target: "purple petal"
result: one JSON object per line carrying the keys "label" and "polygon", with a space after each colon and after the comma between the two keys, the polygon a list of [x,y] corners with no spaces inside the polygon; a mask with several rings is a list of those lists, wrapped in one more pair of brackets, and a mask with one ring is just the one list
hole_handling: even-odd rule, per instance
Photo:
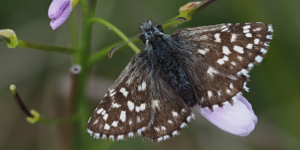
{"label": "purple petal", "polygon": [[50,25],[52,28],[54,30],[63,24],[69,16],[72,10],[72,8],[70,4],[70,0],[53,0],[49,8],[48,13],[49,18],[53,19],[52,20],[50,23]]}
{"label": "purple petal", "polygon": [[238,135],[241,136],[245,136],[249,135],[251,131],[253,131],[254,128],[257,121],[257,118],[254,113],[252,109],[251,105],[243,96],[239,95],[233,98],[234,104],[232,105],[227,102],[225,102],[223,108],[219,107],[220,106],[215,105],[214,110],[212,113],[209,108],[205,107],[206,108],[201,108],[201,107],[197,105],[196,108],[202,115],[212,123],[221,129],[232,134]]}

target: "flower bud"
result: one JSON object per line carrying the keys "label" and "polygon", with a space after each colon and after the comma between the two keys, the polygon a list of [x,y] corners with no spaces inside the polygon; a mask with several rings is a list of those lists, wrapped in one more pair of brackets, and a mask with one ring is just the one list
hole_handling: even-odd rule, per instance
{"label": "flower bud", "polygon": [[14,31],[9,29],[3,29],[5,30],[0,30],[0,41],[5,41],[9,48],[15,48],[18,44],[18,39]]}
{"label": "flower bud", "polygon": [[48,15],[51,20],[50,25],[52,28],[54,30],[63,24],[67,19],[71,13],[73,8],[74,7],[75,7],[79,0],[53,0],[50,6],[48,11]]}

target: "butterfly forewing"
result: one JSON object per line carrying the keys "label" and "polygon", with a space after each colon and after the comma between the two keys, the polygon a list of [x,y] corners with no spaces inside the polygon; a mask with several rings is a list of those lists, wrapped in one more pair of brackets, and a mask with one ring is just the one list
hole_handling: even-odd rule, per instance
{"label": "butterfly forewing", "polygon": [[[111,138],[115,140],[119,140],[125,138],[134,136],[135,134],[139,134],[147,128],[150,124],[151,114],[148,99],[148,89],[149,81],[147,77],[149,72],[146,65],[142,62],[136,62],[137,55],[128,65],[116,81],[112,87],[106,93],[104,98],[94,112],[88,124],[88,132],[96,138]],[[143,69],[143,72],[139,71]]]}
{"label": "butterfly forewing", "polygon": [[195,55],[199,55],[209,64],[213,67],[225,73],[230,74],[235,74],[243,69],[251,68],[253,64],[257,64],[261,62],[267,51],[267,47],[272,37],[273,30],[271,26],[266,24],[260,23],[246,23],[242,24],[224,24],[208,26],[192,28],[182,29],[177,31],[172,35],[180,44],[184,45],[184,49],[191,51]]}
{"label": "butterfly forewing", "polygon": [[156,142],[160,141],[169,137],[179,134],[181,128],[183,128],[191,118],[192,114],[190,109],[179,96],[171,85],[165,78],[159,68],[152,67],[148,65],[150,60],[144,56],[147,52],[141,52],[135,56],[122,73],[111,88],[107,92],[104,98],[94,112],[88,123],[88,131],[94,138],[110,138],[114,140],[118,140],[134,136],[134,135],[143,133],[144,136],[151,139]]}
{"label": "butterfly forewing", "polygon": [[183,56],[184,68],[191,81],[191,83],[198,97],[198,103],[203,107],[209,107],[212,109],[213,105],[217,105],[222,106],[225,101],[232,103],[235,96],[241,92],[243,88],[247,91],[246,82],[249,76],[248,73],[253,66],[253,64],[258,64],[261,62],[267,51],[267,47],[272,37],[273,30],[271,25],[260,23],[247,23],[245,24],[224,24],[209,26],[183,29],[176,31],[172,36],[173,39],[178,42],[182,49],[186,50],[186,56]]}

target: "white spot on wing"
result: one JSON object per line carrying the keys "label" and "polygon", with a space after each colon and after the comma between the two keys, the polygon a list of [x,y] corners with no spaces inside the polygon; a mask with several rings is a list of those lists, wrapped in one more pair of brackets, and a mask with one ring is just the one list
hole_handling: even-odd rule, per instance
{"label": "white spot on wing", "polygon": [[128,133],[128,135],[129,139],[131,136],[132,138],[134,134],[133,133],[133,132],[132,132]]}
{"label": "white spot on wing", "polygon": [[220,31],[224,32],[227,31],[229,28],[225,28]]}
{"label": "white spot on wing", "polygon": [[228,89],[225,91],[229,94],[231,94],[231,90]]}
{"label": "white spot on wing", "polygon": [[243,47],[238,46],[234,46],[233,50],[237,51],[238,53],[243,54],[244,52]]}
{"label": "white spot on wing", "polygon": [[210,91],[208,91],[208,97],[211,98],[212,94],[212,92]]}
{"label": "white spot on wing", "polygon": [[245,89],[245,91],[249,92],[249,88],[246,86],[247,82],[244,82],[243,89]]}
{"label": "white spot on wing", "polygon": [[110,126],[117,127],[118,121],[113,121],[112,125]]}
{"label": "white spot on wing", "polygon": [[271,24],[269,24],[268,27],[268,31],[270,32],[274,32],[273,28]]}
{"label": "white spot on wing", "polygon": [[219,72],[212,67],[210,66],[207,71],[207,72],[212,78],[214,75],[215,74],[219,74]]}
{"label": "white spot on wing", "polygon": [[160,128],[158,127],[154,127],[154,129],[156,132],[160,132]]}
{"label": "white spot on wing", "polygon": [[97,114],[99,114],[105,109],[101,108],[97,111]]}
{"label": "white spot on wing", "polygon": [[110,97],[113,97],[114,96],[116,92],[115,93],[114,89],[113,89],[109,91],[110,95],[109,93]]}
{"label": "white spot on wing", "polygon": [[124,139],[124,135],[119,135],[117,139],[118,140],[123,140]]}
{"label": "white spot on wing", "polygon": [[259,44],[260,41],[261,40],[256,38],[254,41],[254,44],[257,44],[255,45]]}
{"label": "white spot on wing", "polygon": [[246,30],[251,28],[251,26],[249,25],[247,25],[243,27],[243,30]]}
{"label": "white spot on wing", "polygon": [[250,62],[248,66],[251,70],[252,69],[254,65],[251,63]]}
{"label": "white spot on wing", "polygon": [[105,109],[104,111],[102,111],[101,115],[107,114],[106,113]]}
{"label": "white spot on wing", "polygon": [[151,103],[151,107],[154,108],[152,109],[159,108],[159,100],[152,100]]}
{"label": "white spot on wing", "polygon": [[234,89],[233,84],[234,83],[230,83],[229,87],[232,89]]}
{"label": "white spot on wing", "polygon": [[136,106],[136,112],[140,112],[140,107],[138,106]]}
{"label": "white spot on wing", "polygon": [[127,92],[126,90],[123,86],[120,90],[121,94],[122,93],[126,98],[128,94],[128,90]]}
{"label": "white spot on wing", "polygon": [[236,66],[236,63],[235,62],[231,62],[232,65],[235,66]]}
{"label": "white spot on wing", "polygon": [[105,114],[103,117],[104,120],[106,121],[108,117],[108,114]]}
{"label": "white spot on wing", "polygon": [[248,29],[243,31],[245,33],[249,33],[251,31]]}
{"label": "white spot on wing", "polygon": [[138,86],[138,91],[145,91],[146,87],[146,82],[144,80],[140,86]]}
{"label": "white spot on wing", "polygon": [[156,140],[159,142],[163,140],[163,137],[161,137]]}
{"label": "white spot on wing", "polygon": [[139,116],[138,115],[137,120],[138,123],[142,121],[141,120]]}
{"label": "white spot on wing", "polygon": [[173,136],[178,135],[179,135],[179,132],[177,131],[173,131],[172,134]]}
{"label": "white spot on wing", "polygon": [[255,60],[259,63],[261,63],[263,59],[264,58],[258,55],[259,56],[255,57]]}
{"label": "white spot on wing", "polygon": [[210,50],[211,49],[206,48],[204,49],[198,49],[198,52],[203,55],[207,54]]}
{"label": "white spot on wing", "polygon": [[115,103],[113,102],[111,107],[114,108],[120,108],[118,107],[122,106],[117,103]]}
{"label": "white spot on wing", "polygon": [[223,52],[225,55],[229,55],[231,53],[228,47],[227,46],[223,46],[222,48]]}
{"label": "white spot on wing", "polygon": [[134,108],[134,103],[130,101],[128,101],[127,104],[129,110],[132,111]]}
{"label": "white spot on wing", "polygon": [[253,48],[253,44],[249,44],[245,47],[248,49],[252,49]]}
{"label": "white spot on wing", "polygon": [[251,38],[252,36],[252,34],[251,33],[247,33],[245,34],[247,38],[248,37]]}
{"label": "white spot on wing", "polygon": [[249,77],[248,73],[250,72],[245,69],[240,70],[242,71],[237,72],[237,75],[240,76],[242,74],[246,76],[247,77]]}
{"label": "white spot on wing", "polygon": [[222,65],[226,62],[224,61],[228,61],[228,57],[226,56],[222,57],[224,58],[218,59],[217,64],[218,62],[221,66]]}
{"label": "white spot on wing", "polygon": [[191,115],[187,117],[187,121],[190,122],[192,117]]}
{"label": "white spot on wing", "polygon": [[264,54],[268,53],[267,52],[267,50],[263,48],[262,47],[261,52]]}
{"label": "white spot on wing", "polygon": [[267,35],[266,39],[267,38],[268,39],[272,39],[272,35]]}
{"label": "white spot on wing", "polygon": [[238,59],[241,61],[244,59],[240,56],[238,56]]}
{"label": "white spot on wing", "polygon": [[169,139],[171,137],[168,135],[166,135],[162,138],[164,138],[164,140]]}
{"label": "white spot on wing", "polygon": [[216,40],[214,41],[217,42],[221,42],[220,33],[216,33],[214,36]]}
{"label": "white spot on wing", "polygon": [[146,104],[144,103],[143,102],[140,106],[141,111],[144,111],[146,108]]}
{"label": "white spot on wing", "polygon": [[187,127],[187,124],[183,122],[180,127],[181,128]]}
{"label": "white spot on wing", "polygon": [[124,122],[125,122],[126,118],[126,111],[121,111],[120,118],[121,121]]}
{"label": "white spot on wing", "polygon": [[261,28],[259,27],[252,30],[255,32],[261,31]]}
{"label": "white spot on wing", "polygon": [[91,136],[93,133],[91,130],[87,129],[87,131]]}
{"label": "white spot on wing", "polygon": [[130,85],[130,84],[134,78],[132,77],[130,78],[126,81],[127,86],[128,85]]}
{"label": "white spot on wing", "polygon": [[178,117],[178,113],[174,111],[172,111],[173,118],[174,117]]}
{"label": "white spot on wing", "polygon": [[171,120],[168,120],[169,125],[170,124],[174,124],[173,123]]}
{"label": "white spot on wing", "polygon": [[235,34],[231,34],[231,42],[232,42],[236,41],[237,37],[237,35]]}
{"label": "white spot on wing", "polygon": [[100,121],[98,119],[96,120],[95,121],[93,124],[96,124]]}
{"label": "white spot on wing", "polygon": [[111,127],[107,124],[105,124],[104,128],[105,130],[109,130],[110,128]]}
{"label": "white spot on wing", "polygon": [[94,138],[99,139],[100,135],[99,133],[95,133]]}

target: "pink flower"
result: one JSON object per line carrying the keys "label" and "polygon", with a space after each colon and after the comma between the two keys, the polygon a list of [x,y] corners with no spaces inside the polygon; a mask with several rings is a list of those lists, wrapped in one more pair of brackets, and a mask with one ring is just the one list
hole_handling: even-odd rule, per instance
{"label": "pink flower", "polygon": [[202,115],[212,123],[221,129],[232,134],[238,135],[241,136],[246,136],[250,134],[253,130],[257,122],[257,118],[252,109],[252,107],[250,103],[240,94],[237,94],[239,95],[233,97],[234,104],[232,105],[227,102],[225,102],[223,107],[218,107],[220,106],[215,105],[213,113],[209,108],[206,107],[202,108],[201,107],[197,105],[196,108]]}
{"label": "pink flower", "polygon": [[48,13],[49,18],[52,19],[50,23],[50,25],[52,28],[54,30],[63,24],[67,19],[71,13],[72,12],[72,8],[71,1],[69,0],[53,0],[49,8]]}

